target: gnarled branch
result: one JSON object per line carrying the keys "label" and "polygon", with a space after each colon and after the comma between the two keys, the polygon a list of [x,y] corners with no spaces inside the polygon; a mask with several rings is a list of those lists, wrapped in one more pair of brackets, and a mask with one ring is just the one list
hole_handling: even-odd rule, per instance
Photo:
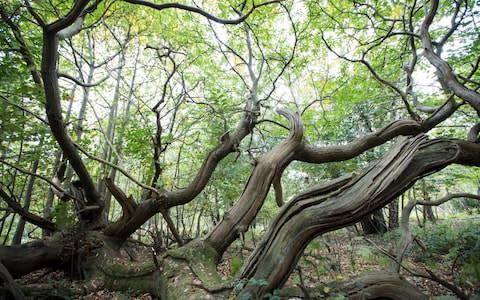
{"label": "gnarled branch", "polygon": [[206,240],[221,255],[236,238],[244,233],[264,203],[265,198],[276,175],[281,172],[292,159],[295,152],[302,142],[304,129],[303,124],[298,114],[294,114],[286,111],[277,111],[290,120],[290,133],[288,138],[258,159],[256,165],[249,178],[239,199],[229,212],[227,212],[222,221],[211,231]]}
{"label": "gnarled branch", "polygon": [[[264,286],[247,284],[240,295],[261,295],[283,285],[304,249],[313,238],[321,234],[355,223],[378,208],[382,207],[407,189],[417,180],[423,176],[439,170],[452,163],[480,166],[480,145],[462,141],[452,140],[427,140],[423,135],[403,140],[395,145],[382,159],[368,167],[358,175],[328,184],[315,187],[297,196],[281,209],[264,238],[243,268],[241,278],[247,279],[264,280],[269,283]],[[282,255],[274,254],[278,249],[282,249]]]}
{"label": "gnarled branch", "polygon": [[162,10],[167,9],[174,8],[198,14],[208,19],[217,23],[224,24],[233,24],[231,25],[239,24],[246,20],[257,8],[275,3],[281,2],[279,0],[275,0],[263,2],[259,4],[253,4],[250,10],[246,13],[240,17],[236,19],[223,19],[215,16],[198,7],[190,6],[179,3],[165,3],[159,4],[147,1],[141,0],[122,0],[129,3],[148,7],[152,8],[156,10]]}

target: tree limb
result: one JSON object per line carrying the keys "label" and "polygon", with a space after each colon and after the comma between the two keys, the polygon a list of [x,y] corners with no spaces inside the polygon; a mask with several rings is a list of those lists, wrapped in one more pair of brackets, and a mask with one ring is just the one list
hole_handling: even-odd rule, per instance
{"label": "tree limb", "polygon": [[3,5],[4,4],[0,4],[0,15],[4,22],[9,26],[13,33],[15,39],[18,43],[20,47],[19,50],[26,65],[30,72],[35,84],[40,85],[42,84],[42,79],[34,60],[32,55],[22,34],[19,27],[13,22],[11,18],[7,13]]}
{"label": "tree limb", "polygon": [[4,190],[0,188],[0,196],[14,212],[20,215],[24,220],[41,228],[52,232],[57,231],[57,227],[55,223],[34,214],[27,211],[16,201],[9,196]]}
{"label": "tree limb", "polygon": [[48,178],[42,175],[28,171],[25,170],[19,167],[0,158],[0,163],[3,163],[7,165],[12,168],[13,168],[22,173],[25,174],[39,178],[46,182],[61,193],[64,194],[70,198],[75,199],[77,199],[76,198],[65,190],[60,186]]}
{"label": "tree limb", "polygon": [[[480,166],[480,145],[463,141],[453,140],[428,140],[422,136],[416,136],[398,142],[383,158],[367,167],[359,174],[343,181],[314,187],[300,194],[283,206],[279,213],[275,218],[263,239],[243,268],[241,278],[249,280],[239,297],[249,295],[263,295],[282,285],[287,279],[303,250],[313,238],[321,234],[353,224],[377,209],[386,205],[393,199],[406,190],[417,180],[423,176],[440,170],[450,164],[455,163],[472,166]],[[256,280],[266,280],[267,285],[255,285]],[[275,255],[278,249],[282,249],[282,255]]]}
{"label": "tree limb", "polygon": [[467,102],[476,110],[478,115],[480,116],[480,94],[474,90],[468,88],[459,82],[454,72],[448,63],[441,58],[438,54],[434,52],[434,47],[429,34],[429,29],[437,12],[439,1],[437,0],[432,0],[430,7],[421,27],[421,39],[425,56],[428,60],[436,69],[440,80],[456,95]]}
{"label": "tree limb", "polygon": [[448,194],[441,198],[435,201],[424,201],[418,200],[414,201],[415,204],[429,206],[438,206],[453,199],[458,198],[467,198],[480,200],[480,195],[468,193],[451,193],[453,194]]}
{"label": "tree limb", "polygon": [[74,146],[89,158],[91,159],[99,162],[115,169],[121,173],[126,177],[142,188],[149,190],[154,193],[157,194],[159,191],[156,189],[143,183],[136,179],[126,171],[122,168],[116,165],[105,160],[95,156],[91,154],[86,150],[82,148],[79,144],[75,143]]}
{"label": "tree limb", "polygon": [[374,132],[357,139],[345,145],[339,145],[319,147],[305,143],[301,149],[295,154],[295,160],[313,163],[321,163],[348,160],[362,153],[367,150],[384,143],[398,136],[403,136],[414,135],[427,132],[446,119],[455,112],[460,105],[453,100],[453,97],[451,97],[428,118],[421,123],[411,120],[404,119],[395,121]]}
{"label": "tree limb", "polygon": [[49,124],[48,121],[41,117],[37,114],[30,110],[10,100],[2,95],[0,95],[0,99],[5,102],[18,108],[19,109],[28,113],[43,123],[47,125]]}
{"label": "tree limb", "polygon": [[290,125],[290,134],[283,142],[277,145],[258,159],[254,169],[249,177],[241,195],[234,205],[225,215],[223,219],[207,236],[206,240],[217,252],[221,256],[234,240],[246,232],[249,226],[256,216],[263,204],[266,196],[276,176],[282,172],[291,161],[295,152],[301,144],[304,132],[303,123],[297,113],[279,110],[278,113],[289,119]]}
{"label": "tree limb", "polygon": [[168,3],[158,4],[147,1],[141,0],[122,0],[132,4],[144,6],[152,8],[156,10],[162,10],[167,9],[174,8],[198,14],[204,17],[217,23],[224,24],[230,24],[234,25],[239,24],[246,20],[257,8],[275,3],[278,3],[282,0],[275,0],[263,2],[259,4],[253,4],[250,10],[246,13],[240,17],[236,19],[223,19],[215,16],[209,13],[204,10],[197,7],[185,5],[180,3]]}
{"label": "tree limb", "polygon": [[7,269],[0,260],[0,278],[5,284],[7,288],[10,292],[15,300],[24,300],[25,298],[24,294],[19,284],[15,282],[13,278]]}

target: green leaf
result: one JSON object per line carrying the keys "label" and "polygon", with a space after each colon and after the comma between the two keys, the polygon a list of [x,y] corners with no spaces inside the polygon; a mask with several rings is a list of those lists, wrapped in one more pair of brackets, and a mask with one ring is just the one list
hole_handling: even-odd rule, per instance
{"label": "green leaf", "polygon": [[239,272],[240,271],[243,264],[243,262],[240,258],[236,256],[232,256],[231,261],[230,263],[231,267],[230,273],[232,277],[235,277]]}

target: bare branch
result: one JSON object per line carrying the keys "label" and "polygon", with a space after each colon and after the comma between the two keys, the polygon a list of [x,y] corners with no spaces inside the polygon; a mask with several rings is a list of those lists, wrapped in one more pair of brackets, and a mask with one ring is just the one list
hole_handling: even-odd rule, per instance
{"label": "bare branch", "polygon": [[445,87],[451,90],[455,95],[469,103],[477,112],[480,117],[480,94],[474,90],[468,88],[459,82],[454,72],[448,63],[441,58],[438,54],[434,52],[434,47],[429,34],[429,29],[437,12],[439,0],[432,0],[430,7],[421,27],[421,38],[424,50],[424,55],[432,65],[436,68],[439,79]]}
{"label": "bare branch", "polygon": [[71,25],[61,30],[57,33],[59,40],[64,40],[72,37],[78,33],[81,29],[83,25],[85,16],[79,16]]}
{"label": "bare branch", "polygon": [[91,0],[78,0],[67,14],[66,16],[55,21],[45,26],[45,29],[47,33],[58,35],[57,37],[61,39],[65,39],[70,37],[74,35],[80,31],[83,24],[83,20],[86,14],[94,11],[101,0],[95,0],[93,4],[88,7],[87,6]]}
{"label": "bare branch", "polygon": [[270,123],[275,124],[275,125],[287,130],[288,130],[290,129],[286,126],[274,120],[266,119],[261,119],[256,122],[256,124],[260,124],[266,122]]}
{"label": "bare branch", "polygon": [[21,31],[19,27],[13,22],[11,18],[7,13],[3,5],[4,4],[0,4],[0,15],[4,22],[9,26],[13,33],[15,39],[19,45],[19,50],[26,65],[30,72],[35,84],[40,85],[42,84],[42,81],[40,73],[38,70],[32,55],[29,49]]}
{"label": "bare branch", "polygon": [[290,55],[286,61],[283,65],[280,71],[276,76],[272,82],[272,87],[270,91],[259,101],[263,102],[271,97],[276,88],[276,84],[277,82],[281,77],[289,65],[291,64],[295,57],[296,52],[299,42],[299,34],[298,29],[297,29],[293,20],[290,12],[284,4],[281,4],[282,8],[283,7],[286,12],[291,25],[292,29],[294,33],[294,42]]}
{"label": "bare branch", "polygon": [[24,0],[25,4],[26,7],[29,12],[32,16],[38,23],[41,27],[43,27],[47,25],[41,17],[33,8],[28,0]]}
{"label": "bare branch", "polygon": [[[450,24],[450,28],[449,29],[441,39],[436,43],[437,49],[437,56],[441,56],[442,51],[445,44],[448,40],[458,28],[458,27],[464,18],[465,17],[468,6],[468,1],[453,1],[455,2],[455,9],[454,13],[451,18]],[[462,4],[462,2],[465,4],[464,10],[460,13],[459,17],[460,8]],[[457,22],[457,18],[458,16],[458,20]]]}
{"label": "bare branch", "polygon": [[15,169],[20,172],[24,174],[36,177],[41,179],[46,182],[54,188],[65,195],[70,198],[75,199],[75,197],[69,193],[60,186],[48,178],[42,175],[28,171],[25,170],[19,167],[0,158],[0,163],[4,163],[10,167]]}
{"label": "bare branch", "polygon": [[118,166],[103,159],[97,157],[91,154],[76,143],[75,142],[74,146],[89,158],[111,167],[122,173],[125,176],[134,182],[134,183],[143,188],[151,191],[155,193],[156,194],[158,194],[158,190],[142,183],[138,180],[136,179],[122,168]]}
{"label": "bare branch", "polygon": [[448,194],[443,197],[438,199],[439,200],[431,201],[426,201],[416,200],[415,203],[416,204],[427,206],[438,206],[453,199],[458,198],[466,198],[480,200],[480,195],[468,193],[451,193],[453,194]]}
{"label": "bare branch", "polygon": [[334,50],[330,44],[326,40],[322,31],[321,36],[324,43],[329,50],[329,51],[333,53],[338,57],[347,61],[354,63],[359,63],[363,64],[378,82],[386,86],[392,90],[399,95],[404,104],[407,111],[412,118],[417,121],[420,121],[420,117],[412,110],[408,102],[407,98],[407,94],[398,87],[393,83],[381,77],[378,73],[368,61],[364,58],[366,53],[363,54],[361,59],[353,59],[341,54]]}
{"label": "bare branch", "polygon": [[23,208],[20,204],[7,194],[4,190],[0,188],[0,196],[14,212],[20,215],[26,221],[39,227],[53,232],[57,230],[56,224],[48,220],[29,212]]}
{"label": "bare branch", "polygon": [[224,24],[233,24],[231,25],[239,24],[246,20],[257,8],[275,3],[280,3],[281,0],[276,0],[268,1],[258,4],[253,4],[251,8],[248,12],[236,19],[223,19],[215,16],[209,13],[204,10],[197,7],[190,6],[178,3],[168,3],[158,4],[147,1],[141,0],[122,0],[125,2],[138,5],[149,7],[158,10],[168,9],[173,8],[182,10],[187,11],[201,15],[217,23]]}
{"label": "bare branch", "polygon": [[222,46],[226,48],[231,53],[238,58],[246,65],[247,63],[245,59],[235,50],[227,44],[222,41],[219,37],[212,24],[210,20],[209,21],[209,25],[219,46],[219,48],[222,54],[232,70],[235,72],[242,82],[247,89],[249,86],[246,81],[240,73],[228,58],[226,51],[222,49]]}
{"label": "bare branch", "polygon": [[39,115],[28,109],[10,100],[4,96],[2,95],[0,95],[0,99],[5,102],[18,108],[19,109],[28,113],[43,123],[47,125],[49,124],[48,121],[41,117]]}
{"label": "bare branch", "polygon": [[85,88],[88,88],[97,86],[101,84],[111,77],[111,73],[112,71],[121,67],[117,67],[117,68],[110,70],[109,70],[107,75],[103,78],[94,83],[92,83],[88,84],[72,76],[65,73],[58,73],[58,77],[68,79],[72,81],[76,84]]}

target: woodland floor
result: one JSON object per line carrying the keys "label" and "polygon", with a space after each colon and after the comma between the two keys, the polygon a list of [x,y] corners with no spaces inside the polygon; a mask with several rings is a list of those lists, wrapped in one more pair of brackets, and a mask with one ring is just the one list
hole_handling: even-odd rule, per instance
{"label": "woodland floor", "polygon": [[[312,242],[306,250],[296,269],[285,286],[295,287],[298,291],[307,290],[311,299],[316,299],[315,295],[329,295],[330,288],[329,283],[354,277],[363,273],[373,272],[387,269],[391,260],[384,254],[392,251],[399,236],[398,232],[388,233],[382,236],[378,235],[359,236],[353,227],[324,235]],[[141,294],[136,291],[124,292],[109,291],[101,288],[93,292],[85,292],[81,282],[59,271],[40,270],[18,279],[20,284],[45,284],[62,282],[75,288],[79,293],[70,299],[153,299],[150,294]],[[249,241],[243,248],[239,243],[233,245],[225,255],[217,269],[225,279],[229,278],[240,270],[242,260],[247,258],[254,247],[253,241]],[[411,276],[403,270],[402,274],[411,282],[415,284],[426,294],[431,296],[448,295],[452,294],[448,289],[430,280]],[[425,260],[421,250],[417,249],[404,261],[404,265],[413,271],[424,274]],[[432,258],[440,262],[446,260],[442,267],[435,270],[436,274],[451,283],[456,270],[452,270],[451,265],[444,256],[437,255]],[[152,260],[152,253],[150,248],[140,244],[134,244],[133,249],[138,260]],[[299,286],[305,287],[299,290]]]}

